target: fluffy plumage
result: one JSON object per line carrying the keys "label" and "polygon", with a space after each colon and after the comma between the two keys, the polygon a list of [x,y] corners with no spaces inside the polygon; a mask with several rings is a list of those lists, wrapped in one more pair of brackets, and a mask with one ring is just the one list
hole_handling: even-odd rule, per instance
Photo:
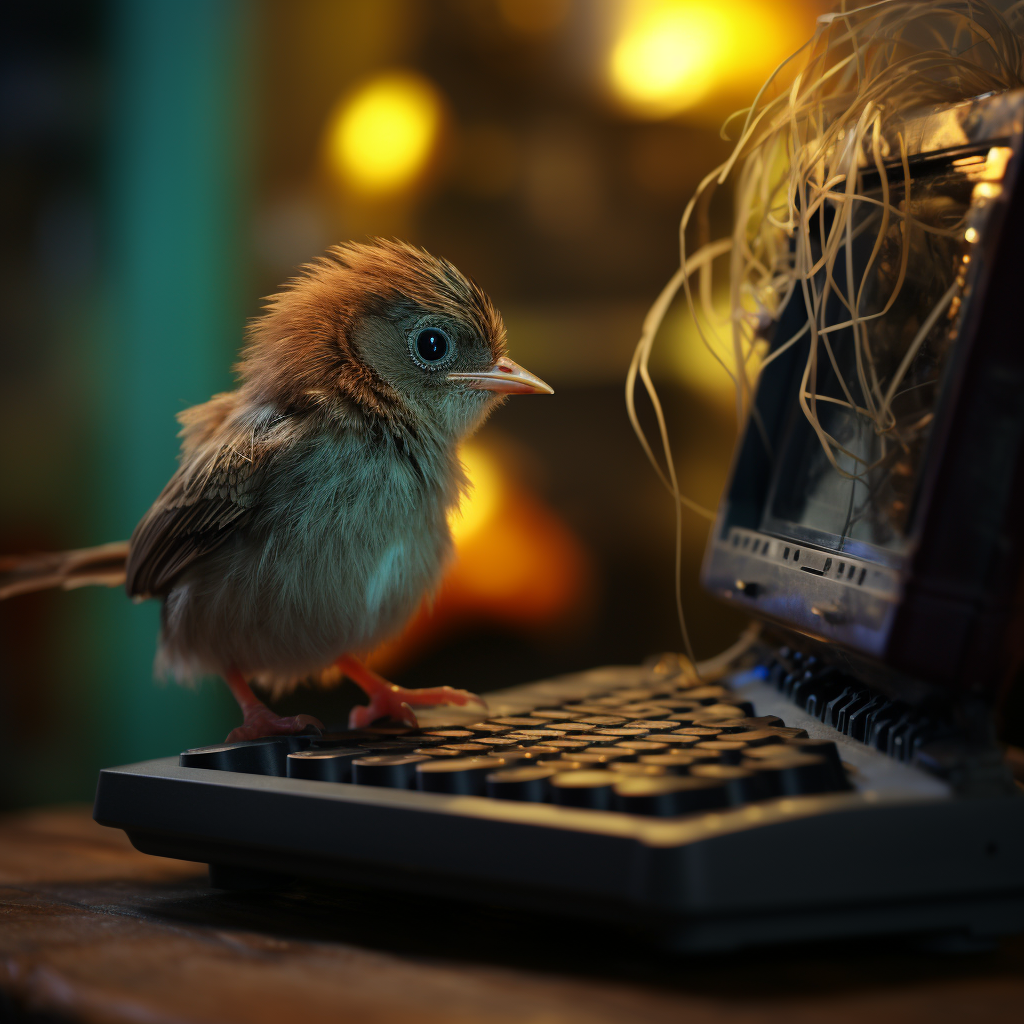
{"label": "fluffy plumage", "polygon": [[[344,654],[368,651],[399,628],[438,581],[452,550],[447,518],[467,484],[457,456],[457,443],[479,426],[506,390],[551,390],[505,357],[505,327],[487,295],[449,263],[402,242],[336,246],[268,301],[265,314],[252,324],[237,371],[238,388],[180,413],[182,445],[179,468],[135,529],[127,548],[96,549],[94,582],[112,583],[121,571],[130,597],[163,599],[162,627],[156,663],[158,672],[185,681],[207,673],[239,673],[278,691],[315,676]],[[51,562],[8,564],[8,587],[75,583],[73,576]],[[415,341],[425,329],[443,332],[449,351],[435,364],[419,356]],[[81,551],[72,568],[84,579]]]}

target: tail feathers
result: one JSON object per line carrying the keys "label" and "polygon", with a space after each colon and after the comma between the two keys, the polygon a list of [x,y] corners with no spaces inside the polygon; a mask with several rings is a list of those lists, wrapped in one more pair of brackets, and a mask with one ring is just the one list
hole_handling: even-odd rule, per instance
{"label": "tail feathers", "polygon": [[0,557],[0,600],[22,594],[53,587],[69,589],[92,585],[120,586],[125,583],[125,569],[129,547],[129,541],[121,541],[90,548],[64,552]]}

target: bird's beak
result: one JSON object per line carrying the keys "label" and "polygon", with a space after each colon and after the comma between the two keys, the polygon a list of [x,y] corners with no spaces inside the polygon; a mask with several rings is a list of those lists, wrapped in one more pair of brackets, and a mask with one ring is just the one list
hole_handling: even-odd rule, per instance
{"label": "bird's beak", "polygon": [[475,373],[453,372],[448,374],[449,379],[463,380],[472,388],[510,394],[554,394],[553,389],[541,379],[503,355],[487,370]]}

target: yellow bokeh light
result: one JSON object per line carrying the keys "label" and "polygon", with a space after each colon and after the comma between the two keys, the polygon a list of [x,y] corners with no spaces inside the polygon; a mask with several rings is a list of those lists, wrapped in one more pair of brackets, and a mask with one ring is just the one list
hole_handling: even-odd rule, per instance
{"label": "yellow bokeh light", "polygon": [[[735,358],[729,346],[729,330],[720,326],[717,331],[711,330],[704,319],[705,337],[714,349],[714,354],[701,336],[692,315],[683,303],[679,303],[666,318],[663,329],[664,333],[663,368],[689,388],[702,394],[718,405],[729,409],[735,402],[736,386],[729,372],[735,372]],[[767,350],[766,342],[758,342],[746,362],[747,380],[754,381]],[[715,293],[715,307],[721,312],[728,310],[728,291],[722,290]]]}
{"label": "yellow bokeh light", "polygon": [[408,72],[391,72],[372,79],[341,100],[332,113],[325,132],[325,153],[331,169],[346,186],[365,194],[382,196],[403,191],[415,184],[427,167],[437,145],[443,118],[443,104],[437,89],[424,77]]}
{"label": "yellow bokeh light", "polygon": [[693,106],[723,86],[733,89],[738,82],[763,78],[768,61],[773,66],[785,56],[787,28],[784,11],[772,5],[749,0],[720,0],[716,4],[703,0],[636,0],[626,5],[622,27],[610,53],[608,70],[612,89],[619,101],[639,115],[654,118],[666,118]]}
{"label": "yellow bokeh light", "polygon": [[448,517],[453,538],[457,546],[477,534],[492,520],[500,505],[504,488],[501,473],[493,457],[480,445],[466,444],[460,451],[460,457],[471,485],[471,490],[463,499],[459,510]]}

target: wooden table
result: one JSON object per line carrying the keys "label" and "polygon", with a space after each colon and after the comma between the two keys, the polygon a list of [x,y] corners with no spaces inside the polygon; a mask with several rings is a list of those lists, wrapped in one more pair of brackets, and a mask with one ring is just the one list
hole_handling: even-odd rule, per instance
{"label": "wooden table", "polygon": [[680,959],[641,948],[619,933],[521,914],[392,897],[336,887],[299,885],[277,892],[227,893],[211,889],[203,866],[139,855],[120,832],[93,824],[86,807],[0,816],[0,1018],[44,1012],[77,1021],[155,1024],[332,1021],[384,1024],[638,1024],[743,1022],[898,1022],[1019,1021],[1024,1008],[1024,940],[1013,940],[994,950],[964,954],[929,952],[891,940]]}

